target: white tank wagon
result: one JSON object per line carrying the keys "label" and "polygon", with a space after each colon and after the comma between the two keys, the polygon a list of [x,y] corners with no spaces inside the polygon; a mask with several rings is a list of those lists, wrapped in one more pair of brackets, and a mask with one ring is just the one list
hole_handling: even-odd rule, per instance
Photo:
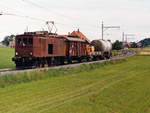
{"label": "white tank wagon", "polygon": [[95,51],[97,51],[108,52],[112,50],[112,43],[110,41],[100,40],[94,40],[90,43],[95,47]]}
{"label": "white tank wagon", "polygon": [[93,45],[95,49],[95,52],[102,52],[102,55],[107,58],[109,58],[111,56],[112,44],[110,41],[100,40],[93,40],[91,43],[92,47]]}

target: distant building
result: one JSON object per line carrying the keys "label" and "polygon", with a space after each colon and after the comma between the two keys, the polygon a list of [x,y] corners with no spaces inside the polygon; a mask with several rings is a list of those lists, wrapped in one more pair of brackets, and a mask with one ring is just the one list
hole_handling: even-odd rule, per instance
{"label": "distant building", "polygon": [[88,42],[89,44],[90,42],[90,40],[81,32],[80,32],[79,28],[77,31],[74,31],[70,34],[68,35],[75,36],[76,36]]}
{"label": "distant building", "polygon": [[[133,43],[134,42],[123,42],[123,47],[126,48],[131,48]],[[137,48],[140,48],[142,45],[142,43],[138,42],[137,44],[136,42]]]}
{"label": "distant building", "polygon": [[15,41],[10,41],[9,44],[10,49],[11,48],[15,48]]}
{"label": "distant building", "polygon": [[123,47],[126,48],[130,48],[132,44],[132,42],[123,42]]}
{"label": "distant building", "polygon": [[137,47],[142,47],[142,43],[138,42],[137,45]]}

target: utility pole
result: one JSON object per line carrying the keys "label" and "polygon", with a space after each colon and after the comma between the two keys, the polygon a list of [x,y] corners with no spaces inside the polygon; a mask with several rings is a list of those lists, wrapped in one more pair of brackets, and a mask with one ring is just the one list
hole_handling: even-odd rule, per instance
{"label": "utility pole", "polygon": [[134,38],[129,38],[127,37],[132,37],[136,35],[133,34],[124,34],[124,39],[125,37],[124,41],[128,42],[128,39],[132,39]]}
{"label": "utility pole", "polygon": [[104,22],[102,20],[102,41],[104,38],[104,32],[109,29],[116,28],[120,29],[120,26],[104,26]]}
{"label": "utility pole", "polygon": [[103,35],[104,31],[104,24],[102,20],[102,41],[103,39],[104,33]]}
{"label": "utility pole", "polygon": [[123,31],[122,36],[122,42],[124,42],[124,37],[125,35]]}

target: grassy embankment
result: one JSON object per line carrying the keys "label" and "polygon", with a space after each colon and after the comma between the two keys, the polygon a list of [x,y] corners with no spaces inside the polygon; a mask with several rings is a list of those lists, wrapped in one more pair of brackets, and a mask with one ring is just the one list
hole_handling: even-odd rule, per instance
{"label": "grassy embankment", "polygon": [[12,61],[12,57],[14,57],[14,49],[10,48],[2,47],[0,45],[0,69],[7,68],[14,68],[15,66],[15,65]]}
{"label": "grassy embankment", "polygon": [[149,113],[150,111],[150,87],[150,56],[136,56],[125,60],[114,61],[101,64],[83,65],[79,67],[65,69],[44,71],[44,72],[39,71],[32,73],[26,73],[22,76],[16,75],[0,77],[1,84],[0,93],[0,112],[3,113],[37,113],[35,112],[42,113]]}

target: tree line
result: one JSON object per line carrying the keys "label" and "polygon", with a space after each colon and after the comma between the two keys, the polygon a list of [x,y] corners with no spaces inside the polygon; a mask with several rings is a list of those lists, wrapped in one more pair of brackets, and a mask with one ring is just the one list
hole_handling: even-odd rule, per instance
{"label": "tree line", "polygon": [[150,38],[147,38],[142,40],[139,42],[143,45],[141,46],[144,47],[150,46]]}
{"label": "tree line", "polygon": [[15,35],[12,35],[4,37],[4,39],[1,43],[6,46],[8,46],[10,41],[15,41],[15,37],[17,37]]}
{"label": "tree line", "polygon": [[117,40],[113,43],[112,48],[114,50],[119,50],[123,49],[127,47],[128,48],[138,48],[139,46],[138,47],[137,43],[134,42],[130,43],[132,45],[128,45],[126,41],[124,45],[123,42],[118,41],[120,40]]}

